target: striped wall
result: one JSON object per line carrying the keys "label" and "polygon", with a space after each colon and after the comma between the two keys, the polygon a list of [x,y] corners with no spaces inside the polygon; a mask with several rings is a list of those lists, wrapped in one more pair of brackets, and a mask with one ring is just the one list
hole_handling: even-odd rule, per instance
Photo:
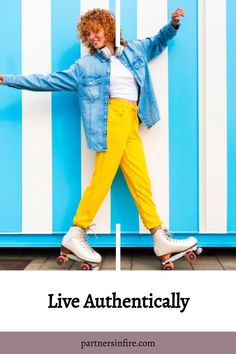
{"label": "striped wall", "polygon": [[[72,220],[72,216],[76,210],[77,204],[81,196],[81,178],[83,170],[81,167],[81,141],[80,137],[81,131],[81,123],[79,117],[77,100],[75,93],[61,92],[52,94],[52,144],[51,148],[52,162],[52,232],[61,232],[67,229]],[[77,0],[51,0],[51,32],[50,36],[52,44],[51,51],[51,70],[56,71],[66,69],[77,60],[80,56],[81,51],[76,38],[75,24],[80,16],[80,2]],[[65,5],[66,7],[66,17],[65,14]]]}
{"label": "striped wall", "polygon": [[[35,93],[27,91],[22,91],[22,233],[38,232],[43,233],[52,229],[51,225],[52,221],[52,182],[51,177],[52,173],[51,134],[51,93]],[[48,73],[51,69],[51,14],[50,3],[46,0],[39,2],[33,2],[29,0],[21,0],[22,16],[22,73],[25,75],[35,72]],[[44,21],[42,26],[42,17]]]}
{"label": "striped wall", "polygon": [[[186,233],[191,232],[209,234],[236,233],[236,75],[235,71],[236,55],[236,5],[234,0],[160,0],[155,2],[151,0],[121,0],[121,21],[124,37],[128,39],[143,38],[154,34],[170,20],[172,11],[177,7],[182,7],[186,13],[178,34],[169,44],[168,48],[155,60],[149,64],[162,118],[160,122],[150,130],[140,125],[150,175],[152,182],[153,197],[160,215],[172,232]],[[80,119],[78,103],[74,94],[64,92],[56,93],[33,93],[0,86],[0,233],[37,234],[64,233],[70,226],[80,198],[91,177],[95,154],[86,148],[85,138]],[[91,8],[100,7],[115,11],[115,0],[9,0],[0,4],[0,42],[4,50],[0,57],[0,71],[6,73],[44,73],[66,69],[78,58],[86,54],[86,50],[76,39],[76,24],[81,14]],[[116,223],[120,223],[122,232],[133,233],[146,233],[122,174],[119,170],[112,187],[94,221],[97,225],[96,232],[107,234],[114,232]],[[11,12],[11,22],[7,21]]]}
{"label": "striped wall", "polygon": [[[0,232],[22,232],[22,99],[21,92],[14,90],[12,91],[5,87],[1,87],[0,94]],[[12,0],[0,5],[0,41],[1,45],[0,66],[0,71],[7,73],[15,72],[17,74],[21,73],[22,61],[22,47],[21,43],[22,31],[22,23],[21,0]],[[9,21],[9,14],[11,14],[11,21]],[[3,47],[5,53],[3,56]]]}
{"label": "striped wall", "polygon": [[236,101],[236,65],[235,67],[236,59],[236,32],[235,28],[236,14],[236,2],[233,0],[227,0],[226,17],[226,49],[227,53],[226,60],[226,73],[227,81],[226,85],[227,95],[226,101],[227,113],[227,161],[228,168],[227,173],[227,228],[228,232],[235,232],[236,228],[236,190],[235,186],[236,176],[236,107],[235,103]]}

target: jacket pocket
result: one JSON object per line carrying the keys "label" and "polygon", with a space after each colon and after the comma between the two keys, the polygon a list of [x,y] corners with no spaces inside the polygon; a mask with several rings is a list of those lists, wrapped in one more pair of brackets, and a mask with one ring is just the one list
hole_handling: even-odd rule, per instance
{"label": "jacket pocket", "polygon": [[143,57],[139,57],[138,59],[134,61],[132,65],[139,78],[139,80],[138,82],[140,86],[143,86],[145,81],[145,61]]}
{"label": "jacket pocket", "polygon": [[87,77],[81,78],[81,85],[82,93],[82,97],[90,101],[93,101],[99,98],[101,94],[101,86],[102,80],[100,76],[98,77]]}
{"label": "jacket pocket", "polygon": [[138,70],[142,68],[144,68],[145,64],[145,62],[143,58],[142,57],[138,58],[136,61],[132,62],[134,63],[132,64],[135,69]]}

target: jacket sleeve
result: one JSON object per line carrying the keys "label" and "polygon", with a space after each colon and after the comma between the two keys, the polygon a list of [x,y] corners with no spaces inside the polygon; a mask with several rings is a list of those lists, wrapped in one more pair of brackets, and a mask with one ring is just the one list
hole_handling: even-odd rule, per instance
{"label": "jacket sleeve", "polygon": [[166,48],[167,44],[168,41],[174,37],[177,33],[178,29],[174,28],[171,22],[166,25],[160,29],[160,30],[157,34],[152,37],[148,37],[142,40],[136,40],[132,42],[139,47],[146,57],[147,61],[151,60],[160,54]]}
{"label": "jacket sleeve", "polygon": [[77,87],[78,75],[78,66],[75,62],[70,68],[66,70],[53,73],[46,75],[36,74],[24,76],[25,75],[3,75],[3,85],[7,85],[7,86],[19,89],[23,89],[33,91],[60,91],[64,90],[69,91],[76,91]]}

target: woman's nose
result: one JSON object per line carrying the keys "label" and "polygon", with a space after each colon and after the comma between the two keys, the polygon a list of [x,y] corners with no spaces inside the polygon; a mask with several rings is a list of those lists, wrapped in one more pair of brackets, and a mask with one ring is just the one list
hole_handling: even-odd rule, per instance
{"label": "woman's nose", "polygon": [[90,33],[89,35],[89,39],[90,41],[94,39],[95,36],[94,33]]}

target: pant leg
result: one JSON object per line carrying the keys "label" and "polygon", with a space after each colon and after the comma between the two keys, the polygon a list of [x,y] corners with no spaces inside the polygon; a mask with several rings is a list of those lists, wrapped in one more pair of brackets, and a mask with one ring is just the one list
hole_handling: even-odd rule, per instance
{"label": "pant leg", "polygon": [[98,210],[106,196],[110,188],[119,166],[126,144],[130,129],[130,121],[126,120],[124,116],[124,111],[122,103],[116,102],[109,102],[108,111],[107,143],[107,152],[97,152],[95,158],[95,165],[93,174],[89,185],[84,192],[80,201],[75,215],[73,221],[74,225],[76,225],[85,228],[91,224]]}
{"label": "pant leg", "polygon": [[141,138],[139,134],[138,127],[139,124],[137,114],[134,114],[132,127],[131,132],[127,141],[124,153],[121,160],[121,168],[130,191],[133,197],[139,212],[144,225],[148,229],[155,228],[163,223],[158,214],[152,196],[150,179],[148,173],[147,166],[142,144]]}

